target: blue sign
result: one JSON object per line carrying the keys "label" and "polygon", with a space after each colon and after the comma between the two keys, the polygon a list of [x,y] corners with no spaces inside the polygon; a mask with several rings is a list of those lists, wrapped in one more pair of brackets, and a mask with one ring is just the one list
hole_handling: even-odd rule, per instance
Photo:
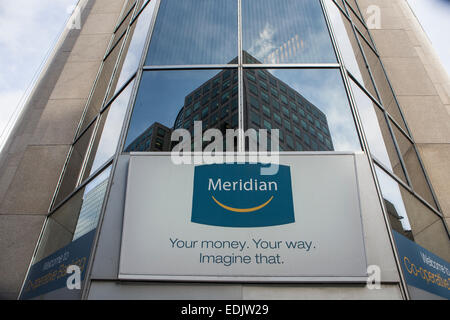
{"label": "blue sign", "polygon": [[264,227],[288,224],[295,222],[292,192],[291,175],[289,166],[280,165],[277,175],[260,175],[262,164],[215,164],[195,167],[192,212],[191,222],[202,224],[225,227]]}
{"label": "blue sign", "polygon": [[67,274],[67,267],[71,265],[76,265],[80,268],[81,274],[81,281],[83,281],[87,264],[91,249],[91,245],[95,235],[95,229],[81,237],[42,260],[38,262],[31,267],[26,280],[20,299],[30,299],[55,290],[66,287],[67,278],[72,274]]}
{"label": "blue sign", "polygon": [[400,261],[407,284],[437,295],[450,299],[450,264],[446,261],[394,231],[394,236],[400,257]]}

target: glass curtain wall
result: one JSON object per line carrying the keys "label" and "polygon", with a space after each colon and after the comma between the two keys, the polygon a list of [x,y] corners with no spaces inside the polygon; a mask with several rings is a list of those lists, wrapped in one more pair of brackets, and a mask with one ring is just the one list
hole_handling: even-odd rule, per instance
{"label": "glass curtain wall", "polygon": [[[408,128],[392,88],[386,76],[384,68],[356,0],[323,0],[344,65],[349,78],[352,93],[362,124],[364,133],[371,156],[375,164],[376,173],[387,213],[392,229],[438,255],[448,258],[448,246],[439,246],[434,244],[444,243],[441,237],[448,238],[448,230],[417,151],[416,146]],[[430,235],[426,236],[423,231],[431,226],[438,231],[433,235],[437,241],[429,241]]]}
{"label": "glass curtain wall", "polygon": [[[175,146],[170,140],[171,133],[176,129],[183,128],[194,134],[194,122],[201,121],[203,130],[217,129],[224,133],[229,129],[280,129],[280,151],[359,151],[361,147],[348,97],[320,0],[286,0],[276,1],[260,0],[186,0],[181,2],[174,0],[161,0],[143,69],[143,72],[129,126],[123,152],[169,152]],[[233,148],[225,151],[249,151],[249,139],[244,144],[240,137],[233,136]],[[267,142],[270,149],[270,133]]]}

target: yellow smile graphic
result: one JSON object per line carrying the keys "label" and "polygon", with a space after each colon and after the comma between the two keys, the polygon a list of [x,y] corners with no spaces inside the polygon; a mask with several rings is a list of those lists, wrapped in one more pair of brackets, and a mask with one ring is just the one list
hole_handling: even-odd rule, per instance
{"label": "yellow smile graphic", "polygon": [[225,205],[221,203],[213,196],[212,195],[212,199],[221,207],[229,211],[241,213],[246,213],[258,211],[266,206],[273,200],[274,196],[271,196],[271,197],[268,201],[261,205],[256,207],[250,208],[233,208]]}

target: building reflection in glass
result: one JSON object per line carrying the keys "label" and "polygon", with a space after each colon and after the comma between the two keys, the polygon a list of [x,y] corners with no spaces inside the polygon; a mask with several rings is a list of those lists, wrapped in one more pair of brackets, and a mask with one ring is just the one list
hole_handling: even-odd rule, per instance
{"label": "building reflection in glass", "polygon": [[414,241],[412,229],[405,205],[406,201],[405,192],[396,182],[380,169],[376,167],[377,175],[386,209],[388,214],[392,229],[405,236],[411,240]]}
{"label": "building reflection in glass", "polygon": [[[327,70],[281,69],[265,69],[253,68],[244,70],[243,88],[244,108],[244,129],[280,129],[280,151],[351,151],[360,150],[360,146],[347,98],[339,71],[334,69]],[[125,152],[138,151],[170,151],[174,145],[170,141],[172,131],[181,128],[188,130],[193,135],[195,121],[202,121],[204,131],[211,128],[219,129],[225,134],[226,129],[237,129],[239,124],[238,107],[238,69],[231,68],[219,71],[210,70],[149,71],[145,72],[134,110],[126,143]],[[255,59],[246,53],[246,59]],[[270,147],[270,133],[268,143]]]}

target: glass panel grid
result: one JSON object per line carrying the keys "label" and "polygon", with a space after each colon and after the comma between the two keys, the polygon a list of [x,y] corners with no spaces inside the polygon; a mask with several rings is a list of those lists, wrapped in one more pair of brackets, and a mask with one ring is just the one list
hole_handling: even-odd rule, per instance
{"label": "glass panel grid", "polygon": [[[356,7],[356,1],[352,0],[345,0],[347,15],[341,14],[344,20],[352,19],[353,32],[348,32],[348,39],[357,38],[362,50],[362,58],[366,65],[368,70],[368,74],[375,86],[375,95],[371,90],[371,86],[368,87],[364,76],[362,78],[360,73],[353,71],[349,71],[353,76],[355,81],[366,84],[366,88],[380,103],[373,103],[382,109],[377,113],[385,113],[385,117],[382,116],[379,123],[385,126],[388,120],[391,133],[386,136],[385,141],[393,141],[398,154],[400,155],[400,163],[395,167],[403,166],[403,170],[393,170],[391,164],[386,165],[387,161],[382,160],[387,158],[380,155],[379,151],[375,148],[372,152],[378,153],[377,161],[381,161],[385,169],[390,171],[398,177],[407,181],[413,193],[435,210],[439,208],[432,190],[430,186],[424,169],[418,154],[413,140],[410,135],[394,93],[386,76],[384,68],[374,47],[370,36],[363,20],[361,21],[360,11]],[[327,3],[329,11],[336,11],[336,7],[337,3],[333,1],[333,4]],[[360,114],[362,105],[357,103]],[[351,63],[348,68],[356,70]],[[353,6],[354,11],[349,8],[350,4]],[[395,152],[390,152],[395,158]],[[354,91],[359,89],[352,88]],[[366,122],[365,127],[369,126]],[[345,32],[342,33],[345,38]]]}

